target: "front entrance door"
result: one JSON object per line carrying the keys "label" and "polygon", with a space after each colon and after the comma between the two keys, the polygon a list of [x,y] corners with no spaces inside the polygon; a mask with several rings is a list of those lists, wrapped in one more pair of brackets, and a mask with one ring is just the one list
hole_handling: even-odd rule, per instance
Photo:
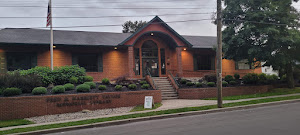
{"label": "front entrance door", "polygon": [[158,77],[159,75],[158,60],[157,58],[143,58],[142,63],[143,72],[143,76],[145,76],[149,74],[150,73],[152,77]]}

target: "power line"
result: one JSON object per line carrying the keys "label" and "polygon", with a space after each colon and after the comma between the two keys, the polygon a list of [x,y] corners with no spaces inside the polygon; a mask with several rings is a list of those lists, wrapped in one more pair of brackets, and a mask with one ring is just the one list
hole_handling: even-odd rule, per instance
{"label": "power line", "polygon": [[[120,7],[108,7],[110,8],[97,7],[85,6],[87,7],[71,6],[57,6],[53,7],[50,8],[80,8],[97,9],[199,9],[199,7],[122,7],[124,8]],[[9,8],[13,7],[26,8],[49,8],[45,6],[0,6],[0,7]],[[213,9],[211,8],[200,8],[203,9]]]}
{"label": "power line", "polygon": [[[191,13],[175,14],[157,14],[143,15],[127,16],[83,16],[85,17],[81,16],[73,17],[68,16],[62,17],[63,16],[57,17],[51,17],[54,18],[67,18],[65,19],[71,18],[69,19],[76,18],[74,19],[79,18],[115,18],[130,17],[143,17],[158,16],[169,16],[184,15],[193,15],[208,14],[212,14],[215,12],[208,12],[206,13]],[[17,19],[22,18],[20,19],[24,18],[28,18],[32,19],[37,18],[43,18],[43,19],[46,17],[0,17],[0,19],[15,19],[15,18]]]}
{"label": "power line", "polygon": [[[146,3],[151,2],[149,3],[160,2],[180,2],[195,1],[199,1],[197,0],[165,0],[161,1],[163,0],[148,1],[139,0],[137,1],[92,1],[84,0],[84,2],[90,2],[105,3],[128,3],[132,2],[137,3]],[[13,1],[9,0],[11,1],[0,1],[1,2],[41,2],[45,3],[49,1]],[[70,2],[69,4],[72,2],[81,2],[79,1],[68,1]],[[64,2],[66,2],[65,0]]]}
{"label": "power line", "polygon": [[[117,26],[121,26],[124,24],[110,24],[106,25],[90,25],[74,26],[69,26],[53,27],[54,28],[72,28],[87,27],[112,27]],[[199,19],[195,20],[187,20],[177,21],[161,22],[154,22],[150,24],[157,24],[168,23],[166,24],[171,23],[177,23],[188,22],[192,22],[207,21],[212,21],[212,19]],[[48,28],[46,27],[26,27],[29,28],[37,28],[35,29],[44,28]],[[0,28],[0,29],[4,29],[5,28]]]}
{"label": "power line", "polygon": [[283,26],[296,27],[300,27],[298,26],[293,26],[288,24],[280,23],[265,22],[261,22],[255,21],[244,20],[230,19],[224,19],[222,20],[229,21],[235,21],[246,22],[259,24],[274,25]]}

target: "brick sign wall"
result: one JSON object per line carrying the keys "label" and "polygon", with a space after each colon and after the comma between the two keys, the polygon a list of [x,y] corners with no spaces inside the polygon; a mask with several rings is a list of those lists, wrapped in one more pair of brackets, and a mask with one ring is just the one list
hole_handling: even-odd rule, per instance
{"label": "brick sign wall", "polygon": [[[213,88],[198,88],[184,89],[180,89],[178,90],[179,98],[182,99],[197,99],[212,98],[217,97],[217,88],[215,87]],[[223,96],[227,96],[242,95],[255,94],[260,93],[264,93],[268,91],[268,90],[272,88],[272,86],[266,85],[262,86],[248,86],[230,87],[223,87],[223,91],[222,92]]]}
{"label": "brick sign wall", "polygon": [[41,96],[19,97],[0,97],[0,120],[18,119],[23,118],[46,115],[66,113],[73,112],[77,112],[85,109],[92,110],[108,108],[124,107],[140,105],[144,104],[144,96],[153,96],[155,104],[161,102],[161,92],[158,90],[153,90],[149,91],[132,91],[128,92],[96,93],[81,94],[63,95]]}

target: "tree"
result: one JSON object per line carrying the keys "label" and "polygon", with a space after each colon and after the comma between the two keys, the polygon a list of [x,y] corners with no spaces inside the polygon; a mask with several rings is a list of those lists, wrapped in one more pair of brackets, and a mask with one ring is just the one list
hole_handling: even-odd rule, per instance
{"label": "tree", "polygon": [[130,21],[126,21],[122,26],[123,28],[122,32],[125,33],[132,33],[136,32],[139,28],[143,27],[147,22],[145,21],[140,20],[142,21],[133,21],[135,22]]}
{"label": "tree", "polygon": [[291,89],[295,87],[294,82],[293,74],[292,74],[296,64],[296,60],[299,60],[300,37],[300,33],[298,29],[300,16],[296,9],[292,6],[292,2],[298,2],[298,0],[224,0],[225,7],[222,18],[225,28],[223,32],[223,37],[225,58],[237,60],[248,59],[250,63],[254,63],[258,61],[266,61],[265,67],[271,65],[276,69],[284,69],[286,76],[287,74],[288,85]]}

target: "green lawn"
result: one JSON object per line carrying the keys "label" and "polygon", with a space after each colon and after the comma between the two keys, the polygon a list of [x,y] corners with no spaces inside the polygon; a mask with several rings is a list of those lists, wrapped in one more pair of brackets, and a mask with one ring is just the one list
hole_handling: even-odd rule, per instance
{"label": "green lawn", "polygon": [[[108,121],[121,120],[133,118],[143,117],[159,115],[167,114],[171,114],[184,112],[195,111],[205,110],[214,109],[218,107],[215,105],[207,105],[209,106],[194,107],[190,107],[175,109],[166,110],[160,111],[156,111],[143,113],[131,114],[127,115],[110,117],[106,118],[102,118],[85,120],[80,121],[63,123],[46,125],[32,127],[22,128],[13,129],[4,131],[0,131],[0,134],[8,134],[25,132],[41,130],[48,129],[64,127],[80,125],[97,123],[102,122]],[[291,96],[283,97],[271,98],[255,100],[232,103],[230,103],[224,104],[224,107],[230,107],[246,105],[264,103],[272,102],[276,101],[280,101],[296,99],[300,99],[300,95],[296,95],[298,96]]]}
{"label": "green lawn", "polygon": [[33,122],[23,119],[18,119],[16,120],[10,120],[0,121],[0,128],[14,126],[22,125],[35,124]]}
{"label": "green lawn", "polygon": [[151,109],[144,109],[144,105],[141,105],[137,106],[130,111],[131,112],[141,111],[148,110],[152,110],[157,108],[163,105],[160,103],[155,103],[153,108]]}
{"label": "green lawn", "polygon": [[[300,87],[298,87],[294,89],[282,88],[277,88],[270,91],[266,93],[258,94],[247,95],[231,96],[223,97],[223,100],[233,100],[246,99],[251,98],[266,97],[271,96],[284,95],[300,93]],[[206,98],[208,99],[203,99],[206,100],[217,100],[217,98]]]}

